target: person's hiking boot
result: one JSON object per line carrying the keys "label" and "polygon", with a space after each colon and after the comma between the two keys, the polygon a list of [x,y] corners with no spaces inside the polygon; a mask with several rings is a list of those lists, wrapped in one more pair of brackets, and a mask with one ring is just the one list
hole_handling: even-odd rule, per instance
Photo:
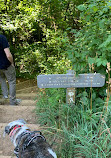
{"label": "person's hiking boot", "polygon": [[16,99],[15,101],[11,102],[10,101],[10,105],[14,105],[12,106],[16,105],[19,105],[20,104],[22,100],[20,99]]}
{"label": "person's hiking boot", "polygon": [[3,96],[3,99],[8,99],[8,96]]}

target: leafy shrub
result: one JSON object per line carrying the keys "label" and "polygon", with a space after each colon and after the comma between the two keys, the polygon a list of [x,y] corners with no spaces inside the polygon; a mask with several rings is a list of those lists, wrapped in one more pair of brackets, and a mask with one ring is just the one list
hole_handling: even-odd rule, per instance
{"label": "leafy shrub", "polygon": [[[37,103],[36,110],[40,125],[41,124],[42,125],[45,132],[50,141],[56,138],[56,145],[58,157],[63,158],[74,158],[78,157],[89,158],[89,157],[94,158],[107,158],[111,157],[111,140],[110,142],[111,134],[110,129],[111,123],[109,119],[111,115],[111,105],[109,100],[108,104],[108,108],[106,111],[106,107],[105,102],[100,102],[103,103],[99,107],[95,109],[95,107],[90,108],[90,101],[88,95],[88,93],[84,92],[83,92],[82,96],[81,101],[75,105],[69,105],[65,103],[65,89],[44,89],[39,95],[39,99]],[[82,100],[83,98],[84,102]]]}
{"label": "leafy shrub", "polygon": [[111,36],[111,30],[110,26],[111,20],[111,2],[108,0],[102,0],[104,1],[98,0],[90,0],[85,3],[80,5],[77,7],[80,12],[80,16],[79,23],[80,21],[82,27],[79,31],[74,29],[68,28],[68,32],[69,30],[71,35],[71,40],[65,39],[67,40],[66,45],[66,51],[72,63],[73,67],[76,72],[88,72],[89,70],[89,63],[90,65],[94,64],[94,68],[93,71],[100,72],[104,74],[105,75],[107,62],[111,62]]}
{"label": "leafy shrub", "polygon": [[[42,40],[45,40],[41,43],[42,42],[36,42],[32,44],[25,43],[24,46],[19,45],[17,50],[15,53],[15,60],[16,66],[21,74],[20,75],[25,73],[29,73],[30,75],[39,74],[41,73],[44,74],[66,73],[66,70],[71,69],[71,63],[70,61],[64,53],[64,49],[63,42],[61,42],[63,37],[62,36],[58,30],[57,34],[50,30],[48,30],[47,35],[47,37]],[[58,37],[59,35],[59,39]]]}

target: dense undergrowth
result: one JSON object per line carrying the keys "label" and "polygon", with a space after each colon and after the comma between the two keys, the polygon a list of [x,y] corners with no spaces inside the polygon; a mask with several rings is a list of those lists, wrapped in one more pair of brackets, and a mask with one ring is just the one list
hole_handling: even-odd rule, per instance
{"label": "dense undergrowth", "polygon": [[38,95],[40,95],[37,104],[36,112],[39,119],[39,123],[43,126],[44,126],[44,130],[43,130],[51,143],[55,142],[54,146],[56,149],[57,154],[59,158],[74,158],[78,157],[87,158],[110,158],[111,156],[111,140],[110,142],[111,137],[110,128],[111,124],[110,120],[111,116],[111,105],[110,101],[108,102],[103,101],[99,106],[92,106],[92,110],[90,104],[91,104],[89,96],[85,94],[88,93],[83,91],[83,94],[85,102],[80,99],[77,100],[75,105],[69,105],[65,103],[65,89],[45,89]]}

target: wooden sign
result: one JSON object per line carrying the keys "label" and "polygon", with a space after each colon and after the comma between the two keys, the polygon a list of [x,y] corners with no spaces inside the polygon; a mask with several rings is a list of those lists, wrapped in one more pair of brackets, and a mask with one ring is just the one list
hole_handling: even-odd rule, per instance
{"label": "wooden sign", "polygon": [[101,73],[91,73],[87,74],[78,74],[80,75],[76,76],[76,78],[74,74],[58,74],[42,75],[38,75],[37,78],[37,83],[39,88],[69,88],[73,87],[76,88],[93,87],[100,87],[104,86],[105,82],[105,76],[100,74]]}

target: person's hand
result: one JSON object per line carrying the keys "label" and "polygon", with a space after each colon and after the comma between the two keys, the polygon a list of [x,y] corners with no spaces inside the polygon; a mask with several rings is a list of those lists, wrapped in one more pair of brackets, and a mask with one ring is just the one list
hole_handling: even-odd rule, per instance
{"label": "person's hand", "polygon": [[14,68],[15,67],[13,63],[11,64]]}

